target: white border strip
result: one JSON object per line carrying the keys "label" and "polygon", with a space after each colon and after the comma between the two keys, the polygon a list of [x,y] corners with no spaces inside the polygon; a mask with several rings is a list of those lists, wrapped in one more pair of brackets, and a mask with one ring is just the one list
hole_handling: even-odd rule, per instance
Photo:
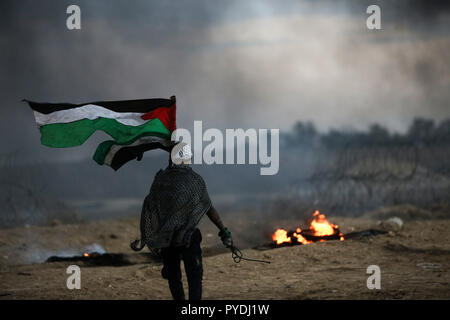
{"label": "white border strip", "polygon": [[113,119],[125,125],[132,126],[138,126],[143,124],[150,120],[144,120],[140,117],[145,113],[125,112],[127,113],[116,112],[100,106],[91,104],[86,105],[71,109],[56,111],[49,114],[45,114],[35,111],[34,112],[35,118],[38,125],[41,126],[58,123],[68,123],[84,119],[94,120],[101,117]]}

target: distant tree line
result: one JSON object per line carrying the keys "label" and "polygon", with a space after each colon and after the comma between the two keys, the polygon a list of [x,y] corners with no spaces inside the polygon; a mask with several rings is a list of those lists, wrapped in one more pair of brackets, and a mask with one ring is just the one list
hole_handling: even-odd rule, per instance
{"label": "distant tree line", "polygon": [[284,145],[292,147],[301,146],[305,147],[322,145],[329,148],[353,147],[388,146],[408,146],[433,145],[438,146],[444,144],[450,144],[450,118],[437,124],[434,120],[421,118],[415,118],[405,133],[392,133],[386,128],[379,124],[374,124],[370,126],[368,131],[342,130],[332,129],[326,133],[320,133],[312,122],[296,122],[291,131],[282,135],[282,141]]}
{"label": "distant tree line", "polygon": [[[437,123],[431,119],[415,118],[404,133],[393,133],[380,124],[373,124],[367,131],[345,130],[331,130],[325,133],[319,132],[312,122],[297,122],[290,132],[281,135],[281,153],[280,168],[287,168],[290,190],[282,196],[287,203],[298,210],[303,207],[305,211],[320,207],[336,214],[359,214],[382,207],[404,204],[411,204],[426,209],[445,206],[450,207],[450,119]],[[282,152],[288,149],[292,152]]]}

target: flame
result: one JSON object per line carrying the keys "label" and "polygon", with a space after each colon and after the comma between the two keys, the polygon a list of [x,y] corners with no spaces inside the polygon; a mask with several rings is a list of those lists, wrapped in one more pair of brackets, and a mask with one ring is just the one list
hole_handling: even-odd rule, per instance
{"label": "flame", "polygon": [[318,236],[327,236],[335,234],[335,230],[338,229],[338,226],[333,224],[329,223],[324,214],[319,214],[321,213],[317,210],[316,210],[313,215],[314,219],[312,221],[310,226],[310,230],[314,231],[313,235]]}
{"label": "flame", "polygon": [[312,241],[309,241],[303,237],[300,233],[301,233],[301,229],[299,228],[297,228],[295,233],[293,233],[293,236],[296,237],[297,241],[298,242],[304,244],[312,243]]}
{"label": "flame", "polygon": [[[314,236],[319,237],[329,236],[337,234],[339,227],[331,223],[326,219],[325,215],[316,210],[313,214],[313,219],[310,224],[308,232],[309,230]],[[303,237],[301,233],[303,231],[298,227],[295,232],[292,233],[292,236],[288,236],[288,231],[281,229],[277,229],[272,236],[273,241],[278,245],[285,243],[292,243],[292,238],[295,238],[295,241],[302,244],[308,244],[313,242]],[[342,233],[339,232],[339,240],[344,242],[344,237]],[[326,241],[325,239],[321,239],[318,241],[322,242]]]}
{"label": "flame", "polygon": [[85,257],[89,257],[89,254],[88,253],[84,253],[83,256]]}
{"label": "flame", "polygon": [[[275,241],[277,245],[284,243],[292,243],[292,238],[288,236],[288,232],[286,230],[282,229],[277,229],[272,236],[273,241]],[[297,227],[296,233],[295,231],[292,235],[296,240],[298,242],[304,244],[312,243],[312,241],[309,241],[303,237],[300,233],[301,233],[301,229]]]}
{"label": "flame", "polygon": [[274,241],[278,244],[287,243],[291,243],[291,238],[287,236],[287,231],[283,229],[277,229],[273,235],[272,236],[273,241]]}

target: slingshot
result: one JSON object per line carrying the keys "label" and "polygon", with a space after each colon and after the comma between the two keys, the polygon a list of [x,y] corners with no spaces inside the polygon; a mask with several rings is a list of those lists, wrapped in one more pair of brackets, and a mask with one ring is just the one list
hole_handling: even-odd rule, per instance
{"label": "slingshot", "polygon": [[270,264],[270,261],[265,260],[253,259],[243,257],[243,255],[241,251],[236,247],[233,245],[232,245],[229,247],[232,253],[232,257],[235,263],[240,263],[242,259],[243,260],[255,262],[265,263]]}

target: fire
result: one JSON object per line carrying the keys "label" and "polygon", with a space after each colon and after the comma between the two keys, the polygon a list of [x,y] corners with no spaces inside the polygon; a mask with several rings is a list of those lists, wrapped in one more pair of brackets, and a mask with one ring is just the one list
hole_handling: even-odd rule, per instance
{"label": "fire", "polygon": [[89,257],[89,254],[88,253],[84,253],[83,256],[85,257]]}
{"label": "fire", "polygon": [[277,229],[273,235],[272,236],[273,241],[274,241],[278,244],[287,243],[291,243],[291,238],[287,236],[287,231],[283,229]]}
{"label": "fire", "polygon": [[293,233],[294,238],[295,236],[297,240],[297,242],[304,244],[312,243],[312,241],[309,241],[306,239],[300,234],[302,230],[299,228],[298,227],[295,233]]}
{"label": "fire", "polygon": [[[277,229],[272,236],[273,241],[275,241],[277,245],[278,244],[287,243],[292,243],[292,238],[288,236],[288,232],[286,230],[282,229]],[[301,233],[301,229],[297,227],[296,233],[295,231],[292,235],[296,240],[298,242],[302,244],[306,244],[311,243],[313,242],[304,238],[300,233]]]}
{"label": "fire", "polygon": [[324,214],[319,214],[321,213],[317,210],[316,210],[313,215],[314,219],[312,221],[310,225],[310,230],[314,231],[313,235],[318,236],[326,236],[333,235],[338,228],[336,225],[329,223]]}
{"label": "fire", "polygon": [[[329,236],[338,235],[340,242],[344,240],[343,234],[339,232],[339,227],[331,223],[326,219],[325,215],[316,210],[313,214],[313,219],[310,224],[309,228],[306,233],[315,237],[324,237]],[[285,243],[292,243],[294,237],[297,243],[306,244],[312,243],[313,241],[306,239],[300,228],[297,228],[295,232],[289,232],[283,229],[277,229],[272,236],[273,241],[278,245]],[[323,242],[327,239],[318,239],[317,241]]]}

